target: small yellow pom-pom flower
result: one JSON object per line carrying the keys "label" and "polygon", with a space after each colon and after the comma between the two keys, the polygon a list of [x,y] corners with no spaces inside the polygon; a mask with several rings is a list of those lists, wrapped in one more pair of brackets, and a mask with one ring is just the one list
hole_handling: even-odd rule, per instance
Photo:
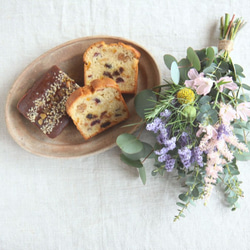
{"label": "small yellow pom-pom flower", "polygon": [[193,91],[191,89],[187,88],[184,88],[180,90],[177,93],[177,98],[179,103],[182,104],[187,104],[192,103],[195,99],[195,95]]}

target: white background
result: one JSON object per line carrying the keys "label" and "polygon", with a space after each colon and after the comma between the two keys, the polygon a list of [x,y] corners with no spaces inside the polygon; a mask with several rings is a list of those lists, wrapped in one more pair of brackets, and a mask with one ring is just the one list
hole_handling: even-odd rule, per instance
{"label": "white background", "polygon": [[[219,19],[227,12],[249,21],[250,5],[249,0],[238,1],[218,0],[203,1],[159,0],[92,0],[87,1],[73,0],[37,1],[0,0],[0,167],[0,250],[48,250],[105,249],[111,250],[124,249],[147,249],[157,250],[164,249],[192,250],[201,249],[249,249],[250,227],[250,167],[248,161],[239,164],[245,197],[240,200],[241,208],[232,213],[224,203],[224,197],[219,189],[214,190],[207,207],[200,201],[186,213],[186,218],[174,223],[173,219],[177,212],[176,200],[182,189],[177,180],[171,175],[163,177],[151,177],[150,173],[153,169],[152,162],[146,164],[148,177],[147,184],[143,186],[136,171],[124,165],[119,159],[119,151],[117,147],[95,156],[73,159],[49,159],[30,154],[16,144],[7,131],[4,111],[6,98],[13,83],[26,66],[43,53],[60,44],[76,38],[95,35],[117,36],[132,40],[146,48],[154,57],[159,67],[163,80],[169,73],[163,63],[163,55],[169,53],[180,59],[185,56],[187,47],[198,49],[211,45],[216,46],[219,33]],[[250,83],[250,26],[248,23],[239,34],[231,56],[235,62],[243,66],[246,77],[245,83]]]}

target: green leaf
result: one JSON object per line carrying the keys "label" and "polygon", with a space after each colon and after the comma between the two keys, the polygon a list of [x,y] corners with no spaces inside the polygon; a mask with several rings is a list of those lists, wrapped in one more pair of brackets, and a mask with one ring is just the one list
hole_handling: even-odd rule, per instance
{"label": "green leaf", "polygon": [[174,83],[177,85],[179,84],[180,76],[180,72],[178,67],[177,62],[173,61],[171,65],[171,77]]}
{"label": "green leaf", "polygon": [[210,74],[214,72],[215,70],[215,68],[212,63],[209,67],[204,68],[203,73],[208,74]]}
{"label": "green leaf", "polygon": [[149,144],[144,142],[140,142],[143,144],[143,147],[141,151],[136,153],[131,153],[129,154],[123,151],[122,152],[126,157],[132,160],[138,160],[146,157],[150,158],[154,158],[155,156],[153,149],[153,147]]}
{"label": "green leaf", "polygon": [[206,67],[209,67],[212,63],[214,59],[215,53],[214,49],[212,47],[208,47],[210,48],[207,48],[206,53],[208,59],[206,63]]}
{"label": "green leaf", "polygon": [[214,51],[214,55],[218,54],[218,47],[214,46],[209,47],[212,48]]}
{"label": "green leaf", "polygon": [[153,109],[155,107],[156,101],[157,100],[156,95],[152,90],[146,89],[137,94],[134,101],[135,108],[137,113],[141,118],[145,119],[145,117],[146,113]]}
{"label": "green leaf", "polygon": [[190,47],[187,50],[187,57],[188,59],[196,70],[199,71],[201,68],[201,66],[199,58],[194,50]]}
{"label": "green leaf", "polygon": [[199,192],[198,188],[195,187],[192,191],[192,194],[194,198],[198,198],[199,196]]}
{"label": "green leaf", "polygon": [[239,74],[243,72],[243,68],[239,65],[238,64],[234,64],[234,67],[236,71],[236,74]]}
{"label": "green leaf", "polygon": [[124,152],[128,154],[135,154],[141,152],[143,149],[143,143],[140,141],[133,135],[126,133],[119,135],[116,140],[116,142],[120,149]]}
{"label": "green leaf", "polygon": [[195,180],[194,176],[189,176],[186,181],[185,184],[188,186],[192,186],[194,184]]}
{"label": "green leaf", "polygon": [[246,161],[250,160],[250,146],[250,142],[247,143],[247,147],[249,151],[249,152],[239,153],[235,153],[234,155],[238,161]]}
{"label": "green leaf", "polygon": [[247,90],[250,90],[250,86],[246,84],[242,84],[242,87]]}
{"label": "green leaf", "polygon": [[182,59],[178,62],[178,64],[180,73],[180,77],[183,81],[188,80],[189,80],[188,73],[188,72],[190,69],[191,65],[188,59],[184,58]]}
{"label": "green leaf", "polygon": [[155,154],[153,150],[153,148],[150,144],[143,142],[143,149],[144,147],[143,155],[144,159],[146,157],[151,158],[155,158]]}
{"label": "green leaf", "polygon": [[201,105],[205,104],[210,103],[211,99],[211,97],[209,96],[204,96],[200,98],[199,103]]}
{"label": "green leaf", "polygon": [[167,54],[162,58],[164,58],[164,62],[166,66],[167,66],[170,71],[171,67],[171,66],[174,61],[177,62],[177,60],[171,55]]}
{"label": "green leaf", "polygon": [[189,199],[188,195],[187,195],[184,193],[179,195],[179,199],[183,201],[183,202],[187,202]]}
{"label": "green leaf", "polygon": [[151,173],[152,176],[156,176],[158,173],[158,169],[154,169]]}
{"label": "green leaf", "polygon": [[214,125],[218,120],[217,112],[213,109],[210,109],[208,112],[209,120],[211,125]]}
{"label": "green leaf", "polygon": [[186,176],[186,172],[184,170],[180,169],[178,169],[178,176],[181,177],[185,177]]}
{"label": "green leaf", "polygon": [[227,202],[231,205],[232,205],[237,202],[238,198],[239,197],[227,197]]}
{"label": "green leaf", "polygon": [[200,50],[195,50],[195,52],[197,55],[200,61],[201,62],[205,60],[206,58],[206,49],[202,49]]}
{"label": "green leaf", "polygon": [[176,204],[181,207],[184,208],[186,208],[186,205],[184,203],[178,202]]}
{"label": "green leaf", "polygon": [[206,103],[202,105],[201,104],[200,111],[200,112],[204,113],[208,112],[211,108],[210,104]]}
{"label": "green leaf", "polygon": [[130,166],[137,168],[142,168],[143,166],[143,165],[140,160],[132,160],[126,157],[125,155],[121,154],[120,157],[121,161]]}
{"label": "green leaf", "polygon": [[143,167],[139,168],[139,175],[141,179],[143,184],[145,185],[146,183],[146,173],[144,165]]}
{"label": "green leaf", "polygon": [[239,99],[244,102],[246,101],[246,102],[250,101],[250,96],[246,94],[242,94],[242,96],[241,94]]}
{"label": "green leaf", "polygon": [[229,70],[229,66],[228,62],[222,61],[219,68],[219,72],[224,74]]}

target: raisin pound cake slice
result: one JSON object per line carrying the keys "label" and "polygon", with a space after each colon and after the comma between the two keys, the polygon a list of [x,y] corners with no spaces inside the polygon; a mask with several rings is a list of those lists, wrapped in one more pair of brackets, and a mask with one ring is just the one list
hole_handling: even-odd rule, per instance
{"label": "raisin pound cake slice", "polygon": [[120,42],[118,43],[107,44],[103,41],[91,45],[86,51],[83,56],[84,66],[84,79],[85,85],[90,85],[90,82],[96,79],[110,78],[114,80],[118,85],[122,93],[134,94],[137,92],[138,72],[138,66],[139,62],[140,54],[136,49],[129,45]]}
{"label": "raisin pound cake slice", "polygon": [[78,89],[70,95],[66,103],[66,109],[68,114],[72,119],[77,128],[86,140],[117,124],[125,120],[129,117],[128,109],[119,88],[113,79],[106,78],[104,79],[97,79],[91,82],[90,86],[85,86]]}

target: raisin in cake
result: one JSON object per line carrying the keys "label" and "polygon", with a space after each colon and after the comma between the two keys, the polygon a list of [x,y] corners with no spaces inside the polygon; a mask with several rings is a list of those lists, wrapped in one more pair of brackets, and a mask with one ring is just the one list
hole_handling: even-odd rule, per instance
{"label": "raisin in cake", "polygon": [[62,131],[69,123],[70,119],[66,112],[66,107],[65,105],[68,98],[72,92],[79,88],[79,85],[74,82],[68,75],[56,66],[52,66],[39,80],[37,80],[34,84],[28,91],[20,100],[17,105],[18,110],[29,120],[34,124],[45,134],[50,138],[54,138],[59,135]]}
{"label": "raisin in cake", "polygon": [[136,49],[129,45],[120,42],[118,43],[107,44],[103,41],[94,44],[87,49],[83,56],[84,66],[84,77],[85,85],[89,85],[92,80],[105,78],[106,77],[113,79],[118,85],[122,93],[128,93],[135,94],[137,90],[138,72],[138,66],[140,54]]}
{"label": "raisin in cake", "polygon": [[106,78],[104,79],[97,79],[91,82],[90,86],[85,86],[78,89],[69,97],[66,103],[66,108],[67,112],[72,119],[77,128],[86,140],[117,124],[127,119],[129,115],[127,106],[116,83],[111,78]]}

